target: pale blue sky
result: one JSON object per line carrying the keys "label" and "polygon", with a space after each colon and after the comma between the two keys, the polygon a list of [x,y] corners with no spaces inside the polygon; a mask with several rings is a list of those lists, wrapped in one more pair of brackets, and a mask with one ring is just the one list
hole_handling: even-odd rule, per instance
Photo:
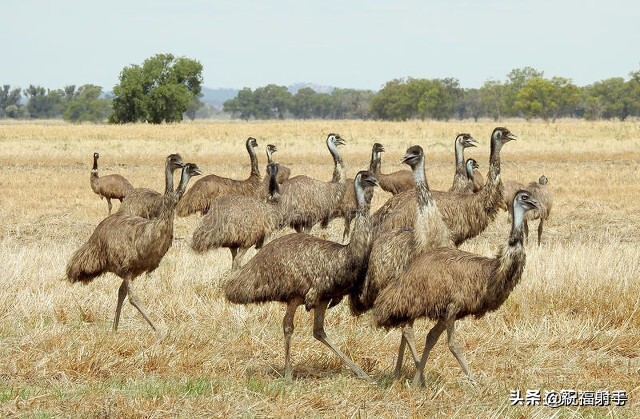
{"label": "pale blue sky", "polygon": [[385,0],[363,1],[337,0],[310,1],[200,0],[56,0],[3,0],[0,7],[0,38],[3,42],[0,66],[0,83],[23,87],[36,84],[51,88],[92,83],[111,91],[124,65],[138,64],[154,54],[167,52],[199,60],[204,66],[204,85],[209,87],[254,88],[271,83],[287,85],[299,82],[377,90],[387,81],[400,77],[434,78],[455,77],[465,87],[480,87],[486,79],[504,80],[511,69],[527,66],[543,71],[546,77],[559,76],[571,78],[579,87],[611,77],[627,77],[629,72],[640,69],[640,0],[448,0]]}

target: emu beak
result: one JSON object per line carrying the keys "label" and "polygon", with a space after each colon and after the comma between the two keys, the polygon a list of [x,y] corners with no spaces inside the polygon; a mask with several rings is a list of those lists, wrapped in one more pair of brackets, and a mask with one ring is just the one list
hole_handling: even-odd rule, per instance
{"label": "emu beak", "polygon": [[510,140],[517,140],[517,136],[514,134],[510,132],[507,134],[507,138]]}
{"label": "emu beak", "polygon": [[384,146],[381,146],[380,149],[381,152],[386,152],[386,150]]}
{"label": "emu beak", "polygon": [[469,147],[477,147],[479,145],[478,140],[477,142],[474,138],[470,138],[469,141]]}
{"label": "emu beak", "polygon": [[340,137],[337,137],[335,141],[336,145],[345,145],[346,143],[346,141]]}
{"label": "emu beak", "polygon": [[407,154],[402,158],[401,162],[407,164],[407,161],[416,156],[413,154]]}

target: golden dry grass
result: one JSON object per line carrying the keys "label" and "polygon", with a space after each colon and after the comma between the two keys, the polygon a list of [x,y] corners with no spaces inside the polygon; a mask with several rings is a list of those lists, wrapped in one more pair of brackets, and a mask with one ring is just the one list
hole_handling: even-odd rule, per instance
{"label": "golden dry grass", "polygon": [[[271,141],[281,148],[275,159],[291,168],[294,174],[305,173],[328,180],[332,164],[323,142],[328,132],[337,131],[349,142],[343,149],[349,176],[367,165],[372,142],[384,143],[383,172],[401,169],[400,158],[408,146],[417,142],[426,148],[429,182],[433,189],[449,188],[453,173],[453,140],[457,132],[470,131],[483,145],[466,153],[478,160],[486,173],[491,122],[417,122],[395,123],[351,121],[287,122],[218,122],[122,126],[9,123],[0,124],[0,265],[3,271],[0,280],[0,416],[107,416],[111,417],[232,416],[319,416],[624,417],[640,417],[640,123],[564,121],[552,124],[511,121],[503,123],[521,138],[502,149],[503,177],[528,182],[546,174],[556,201],[540,249],[530,243],[524,278],[501,309],[479,320],[460,320],[457,334],[477,383],[468,383],[443,341],[437,344],[427,364],[427,388],[415,390],[405,383],[415,370],[406,361],[403,381],[391,380],[399,333],[375,329],[369,315],[353,319],[344,304],[328,312],[326,333],[378,382],[371,384],[358,380],[330,351],[312,338],[310,315],[299,309],[292,347],[294,381],[283,380],[282,305],[237,306],[224,302],[218,286],[231,265],[226,249],[196,256],[188,246],[198,218],[176,219],[176,241],[155,273],[136,279],[133,286],[162,331],[156,336],[132,306],[125,304],[118,334],[110,332],[119,280],[109,273],[85,287],[63,282],[65,263],[107,213],[106,204],[88,187],[92,151],[100,151],[101,174],[121,173],[135,185],[163,189],[162,167],[165,155],[176,151],[206,172],[244,179],[249,172],[244,140],[250,135],[259,139],[261,171],[264,167],[264,146]],[[510,389],[563,390],[626,390],[630,398],[626,407],[566,407],[556,410],[541,406],[509,406]],[[509,233],[505,213],[483,234],[462,247],[467,250],[492,256]],[[314,230],[314,234],[337,240],[341,237],[342,223],[335,220],[327,231]],[[416,327],[420,351],[429,323],[422,320]],[[382,192],[375,194],[374,210],[389,196]]]}

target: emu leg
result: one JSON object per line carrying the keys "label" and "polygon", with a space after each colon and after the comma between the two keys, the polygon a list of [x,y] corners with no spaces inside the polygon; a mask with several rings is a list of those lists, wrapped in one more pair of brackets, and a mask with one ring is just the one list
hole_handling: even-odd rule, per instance
{"label": "emu leg", "polygon": [[538,227],[538,246],[540,246],[541,242],[541,238],[543,230],[543,222],[544,222],[543,218],[540,218],[539,224]]}
{"label": "emu leg", "polygon": [[302,303],[302,299],[297,298],[288,302],[285,315],[283,319],[283,329],[285,341],[285,354],[284,377],[291,380],[292,374],[292,370],[290,360],[290,349],[291,339],[294,329],[294,318],[297,307]]}
{"label": "emu leg", "polygon": [[238,265],[237,258],[238,248],[236,247],[230,247],[229,249],[231,253],[232,259],[232,264],[231,269],[232,271],[238,268],[239,267]]}
{"label": "emu leg", "polygon": [[415,336],[412,324],[402,327],[401,342],[399,348],[396,366],[394,373],[395,378],[400,378],[403,362],[405,347],[408,345],[414,361],[416,368],[418,367],[420,362],[420,358],[415,347]]}
{"label": "emu leg", "polygon": [[350,235],[350,227],[352,219],[352,214],[348,213],[344,215],[344,226],[343,239],[343,243],[347,241],[349,239]]}
{"label": "emu leg", "polygon": [[148,323],[154,331],[158,331],[157,330],[154,324],[150,319],[147,313],[145,308],[136,296],[132,292],[128,279],[126,279],[127,285],[127,292],[129,301],[140,313]]}
{"label": "emu leg", "polygon": [[128,285],[126,280],[123,280],[120,286],[118,291],[118,295],[116,311],[113,326],[113,331],[116,332],[118,327],[121,311],[124,299],[128,292]]}
{"label": "emu leg", "polygon": [[442,333],[446,328],[445,321],[439,320],[432,328],[428,333],[426,338],[425,347],[416,372],[414,376],[413,382],[413,386],[424,386],[425,382],[424,371],[425,366],[430,352]]}
{"label": "emu leg", "polygon": [[108,213],[111,214],[112,209],[112,205],[111,200],[108,196],[106,199],[107,200],[108,208]]}
{"label": "emu leg", "polygon": [[463,355],[460,347],[456,341],[454,336],[455,328],[455,317],[450,317],[452,318],[447,319],[446,323],[448,346],[450,350],[458,361],[464,372],[470,379],[472,378],[466,361]]}
{"label": "emu leg", "polygon": [[319,302],[317,306],[314,309],[314,321],[313,336],[334,351],[334,353],[340,357],[346,365],[350,367],[358,377],[370,381],[370,377],[362,370],[362,368],[350,359],[343,353],[328,339],[324,330],[324,320],[325,314],[329,300],[324,300]]}

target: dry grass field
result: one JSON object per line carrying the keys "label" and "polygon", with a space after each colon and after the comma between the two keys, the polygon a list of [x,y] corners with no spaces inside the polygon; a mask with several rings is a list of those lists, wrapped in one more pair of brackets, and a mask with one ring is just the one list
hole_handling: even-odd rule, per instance
{"label": "dry grass field", "polygon": [[[532,239],[527,246],[527,265],[522,280],[501,309],[480,319],[458,321],[458,338],[477,382],[468,381],[442,338],[427,363],[425,389],[408,386],[415,368],[406,359],[403,380],[391,379],[400,332],[376,329],[369,314],[354,319],[344,303],[327,312],[326,334],[374,378],[375,384],[359,380],[328,349],[312,337],[312,318],[300,307],[292,344],[293,380],[280,376],[283,364],[282,304],[238,306],[225,302],[220,287],[231,265],[228,249],[197,255],[189,247],[191,235],[199,220],[197,216],[175,219],[175,242],[156,271],[133,282],[135,290],[161,331],[156,335],[132,306],[125,303],[118,333],[111,332],[119,279],[110,273],[85,286],[64,281],[65,263],[107,214],[107,205],[88,186],[92,152],[100,151],[100,174],[121,173],[135,185],[163,191],[164,156],[178,151],[186,161],[195,161],[204,172],[244,179],[250,173],[244,143],[248,135],[258,138],[260,167],[264,171],[264,146],[272,141],[280,149],[275,158],[293,172],[330,180],[333,163],[323,142],[330,131],[339,132],[349,143],[342,149],[349,176],[367,166],[373,141],[384,143],[383,172],[404,169],[399,160],[407,147],[418,142],[425,148],[428,178],[432,189],[448,189],[453,177],[453,141],[457,132],[469,131],[482,145],[465,153],[479,161],[486,174],[492,122],[453,121],[447,123],[431,122],[288,121],[282,122],[205,122],[155,126],[70,125],[58,122],[32,123],[0,123],[0,393],[0,416],[55,417],[262,417],[267,416],[424,417],[640,417],[640,122],[561,121],[554,123],[511,121],[501,122],[520,137],[502,150],[502,178],[530,182],[545,174],[556,201],[539,248]],[[574,389],[580,392],[624,390],[629,398],[625,407],[568,406],[555,409],[545,406],[510,405],[511,390],[548,392]],[[461,248],[491,257],[507,239],[510,225],[502,212],[487,231]],[[314,229],[313,234],[335,240],[342,238],[342,220],[334,220],[327,230]],[[416,337],[420,352],[431,321],[416,322]],[[372,209],[378,208],[390,195],[377,189]]]}

